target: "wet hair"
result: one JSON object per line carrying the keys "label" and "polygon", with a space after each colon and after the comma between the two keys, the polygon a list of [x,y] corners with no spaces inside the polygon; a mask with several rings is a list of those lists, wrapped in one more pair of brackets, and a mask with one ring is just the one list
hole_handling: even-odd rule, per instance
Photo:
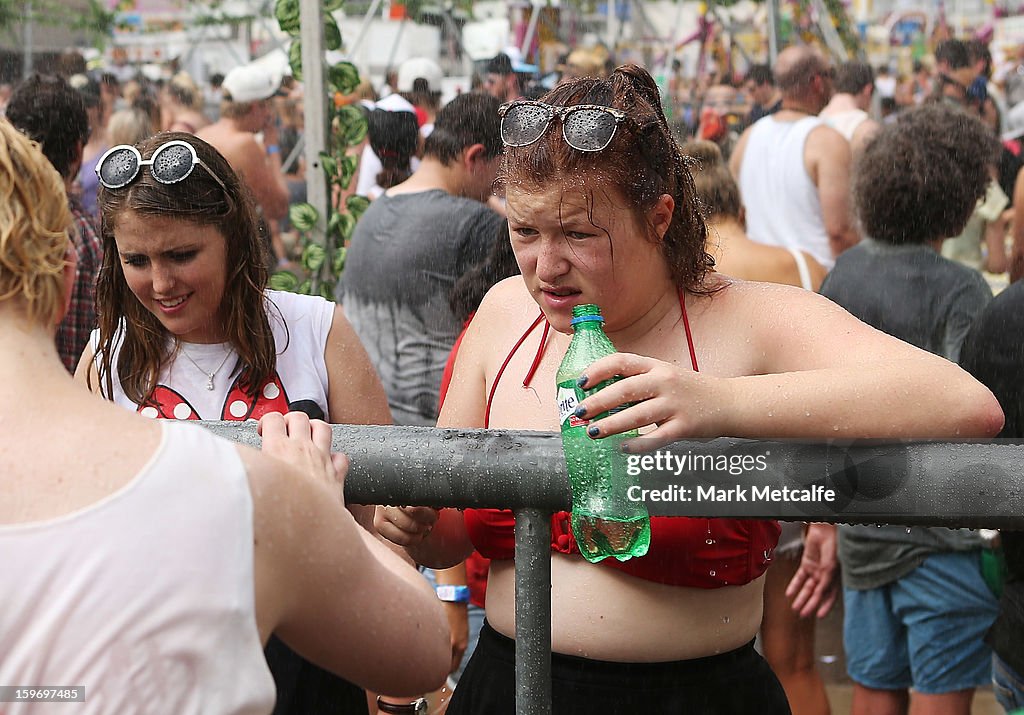
{"label": "wet hair", "polygon": [[874,73],[870,65],[860,62],[845,62],[838,67],[834,86],[836,92],[854,95],[859,93],[866,87],[874,84]]}
{"label": "wet hair", "polygon": [[[226,280],[218,318],[226,337],[239,356],[243,373],[239,384],[250,396],[273,373],[276,363],[276,350],[263,292],[268,279],[264,243],[259,233],[255,204],[246,187],[221,154],[203,140],[187,133],[168,132],[146,139],[136,146],[146,159],[159,147],[171,140],[185,141],[193,146],[201,162],[183,182],[167,185],[154,181],[148,167],[144,167],[134,182],[121,189],[98,188],[104,258],[97,283],[96,297],[100,336],[98,363],[101,386],[108,399],[112,394],[112,368],[114,348],[121,344],[117,365],[118,376],[127,397],[140,405],[154,389],[162,365],[174,352],[177,346],[168,347],[168,333],[157,318],[141,304],[126,283],[114,234],[119,220],[129,210],[143,217],[170,218],[217,229],[226,239]],[[218,177],[226,189],[222,189],[212,176]]]}
{"label": "wet hair", "polygon": [[746,76],[746,80],[752,81],[757,85],[774,85],[774,77],[770,67],[766,64],[756,64],[750,67]]}
{"label": "wet hair", "polygon": [[464,323],[477,309],[487,291],[497,283],[520,272],[510,240],[508,222],[502,221],[497,235],[488,253],[483,260],[476,264],[457,280],[449,294],[449,305],[453,314],[460,323]]}
{"label": "wet hair", "polygon": [[19,299],[24,304],[29,321],[52,324],[60,314],[64,299],[62,275],[65,264],[65,255],[70,245],[68,232],[72,224],[62,179],[37,146],[5,120],[0,119],[0,302]]}
{"label": "wet hair", "polygon": [[[614,107],[626,113],[608,147],[599,152],[581,152],[572,148],[564,141],[558,120],[553,120],[545,134],[534,143],[521,147],[507,147],[497,180],[507,186],[523,187],[527,190],[539,190],[555,182],[584,181],[592,197],[595,190],[610,188],[618,191],[631,207],[638,222],[644,225],[647,213],[664,193],[672,196],[675,202],[671,223],[660,244],[676,287],[699,293],[711,292],[704,286],[704,279],[714,261],[706,251],[707,228],[701,215],[692,177],[685,158],[665,118],[657,85],[647,71],[635,64],[619,66],[607,79],[581,78],[560,85],[542,97],[544,102],[557,106],[591,104]],[[648,238],[655,241],[651,228]]]}
{"label": "wet hair", "polygon": [[893,244],[915,244],[951,237],[961,232],[990,181],[990,169],[998,156],[998,142],[978,118],[948,104],[930,104],[902,112],[894,123],[885,125],[865,148],[855,165],[852,186],[855,207],[865,234],[877,240]]}
{"label": "wet hair", "polygon": [[498,108],[500,104],[496,98],[482,93],[468,93],[457,96],[438,113],[433,130],[424,143],[424,157],[434,157],[447,167],[466,148],[474,144],[483,144],[485,158],[494,158],[502,153]]}
{"label": "wet hair", "polygon": [[403,182],[412,174],[410,162],[418,147],[419,135],[416,115],[412,112],[375,109],[368,115],[368,134],[370,146],[381,162],[382,170],[376,177],[377,186],[386,189]]}
{"label": "wet hair", "polygon": [[712,221],[717,217],[726,217],[740,220],[742,212],[742,204],[738,185],[726,165],[719,146],[713,142],[704,140],[694,140],[683,145],[682,152],[693,160],[690,167],[697,195],[706,220]]}
{"label": "wet hair", "polygon": [[15,127],[40,145],[43,152],[60,175],[66,179],[70,177],[80,151],[79,143],[84,145],[88,140],[90,132],[87,110],[82,96],[63,79],[53,75],[32,74],[14,89],[6,108],[6,116]]}

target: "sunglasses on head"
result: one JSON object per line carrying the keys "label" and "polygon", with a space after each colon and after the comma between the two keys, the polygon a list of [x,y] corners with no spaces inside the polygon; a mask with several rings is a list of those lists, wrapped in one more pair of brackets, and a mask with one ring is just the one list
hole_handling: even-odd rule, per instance
{"label": "sunglasses on head", "polygon": [[162,184],[168,185],[179,183],[189,176],[197,165],[201,166],[217,183],[226,194],[226,188],[221,179],[202,163],[192,145],[182,140],[172,140],[161,145],[153,153],[150,159],[144,160],[140,152],[134,146],[120,145],[113,147],[103,154],[95,168],[101,184],[108,189],[121,189],[137,179],[143,166],[149,166],[153,179]]}
{"label": "sunglasses on head", "polygon": [[586,152],[596,152],[605,149],[613,139],[618,126],[626,117],[625,113],[617,109],[605,106],[587,104],[568,106],[555,106],[535,101],[517,100],[502,105],[499,109],[499,114],[502,118],[500,131],[502,140],[506,146],[521,147],[534,143],[544,134],[553,118],[558,115],[562,126],[562,135],[566,143],[574,149]]}

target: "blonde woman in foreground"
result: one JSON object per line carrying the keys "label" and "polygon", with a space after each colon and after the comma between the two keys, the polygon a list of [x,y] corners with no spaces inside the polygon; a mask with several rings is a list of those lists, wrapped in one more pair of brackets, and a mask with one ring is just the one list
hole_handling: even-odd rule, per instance
{"label": "blonde woman in foreground", "polygon": [[[330,427],[301,413],[265,415],[261,423],[265,454],[216,438],[200,427],[145,419],[100,399],[70,380],[57,355],[53,338],[75,270],[67,234],[70,218],[60,178],[35,146],[0,119],[0,377],[0,418],[5,432],[0,467],[0,559],[8,576],[0,586],[0,683],[66,685],[84,689],[74,713],[270,713],[275,700],[274,684],[263,657],[262,645],[273,632],[305,656],[363,686],[398,693],[418,693],[442,683],[451,659],[446,621],[436,597],[416,573],[356,525],[341,499],[345,457],[330,455]],[[48,706],[22,702],[4,706],[9,715],[37,712]],[[390,657],[407,649],[418,654],[416,660]]]}

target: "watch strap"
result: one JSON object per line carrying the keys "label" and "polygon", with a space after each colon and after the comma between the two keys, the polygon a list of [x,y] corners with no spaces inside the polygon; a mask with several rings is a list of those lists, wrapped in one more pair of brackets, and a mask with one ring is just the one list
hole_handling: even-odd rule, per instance
{"label": "watch strap", "polygon": [[426,698],[422,697],[408,703],[397,704],[382,700],[378,694],[376,701],[378,712],[382,713],[399,715],[404,714],[413,714],[426,713],[428,709],[428,704]]}

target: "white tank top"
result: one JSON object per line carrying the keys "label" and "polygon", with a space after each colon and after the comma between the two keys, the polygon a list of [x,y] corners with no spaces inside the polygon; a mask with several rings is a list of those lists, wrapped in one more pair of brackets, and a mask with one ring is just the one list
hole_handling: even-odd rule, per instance
{"label": "white tank top", "polygon": [[[255,398],[243,393],[239,386],[238,358],[230,344],[189,344],[181,347],[192,359],[178,353],[162,367],[155,392],[145,404],[139,406],[125,395],[117,374],[121,334],[115,337],[112,370],[113,401],[148,417],[184,420],[218,420],[241,421],[258,418],[267,412],[285,413],[303,403],[314,405],[322,415],[307,413],[328,420],[328,378],[324,355],[335,308],[334,304],[320,297],[266,290],[267,310],[277,350],[277,370],[261,388]],[[100,363],[99,331],[94,329],[91,338],[98,368]],[[102,378],[100,384],[105,388],[106,382]]]}
{"label": "white tank top", "polygon": [[864,111],[859,109],[851,109],[828,116],[824,118],[827,124],[835,129],[847,139],[847,141],[852,141],[854,133],[861,124],[868,118],[868,114]]}
{"label": "white tank top", "polygon": [[807,117],[794,122],[780,122],[770,115],[753,124],[743,156],[740,170],[739,185],[746,210],[747,228],[750,238],[761,243],[805,250],[826,267],[831,268],[834,262],[817,189],[804,167],[804,147],[809,133],[823,122],[817,117]]}
{"label": "white tank top", "polygon": [[233,445],[197,427],[163,421],[162,442],[148,463],[126,486],[85,509],[45,521],[0,527],[0,559],[6,577],[0,581],[0,685],[84,686],[85,702],[61,706],[6,702],[0,708],[6,715],[66,711],[79,715],[161,713],[180,715],[270,713],[276,693],[264,658],[254,615],[253,506],[245,469]]}

